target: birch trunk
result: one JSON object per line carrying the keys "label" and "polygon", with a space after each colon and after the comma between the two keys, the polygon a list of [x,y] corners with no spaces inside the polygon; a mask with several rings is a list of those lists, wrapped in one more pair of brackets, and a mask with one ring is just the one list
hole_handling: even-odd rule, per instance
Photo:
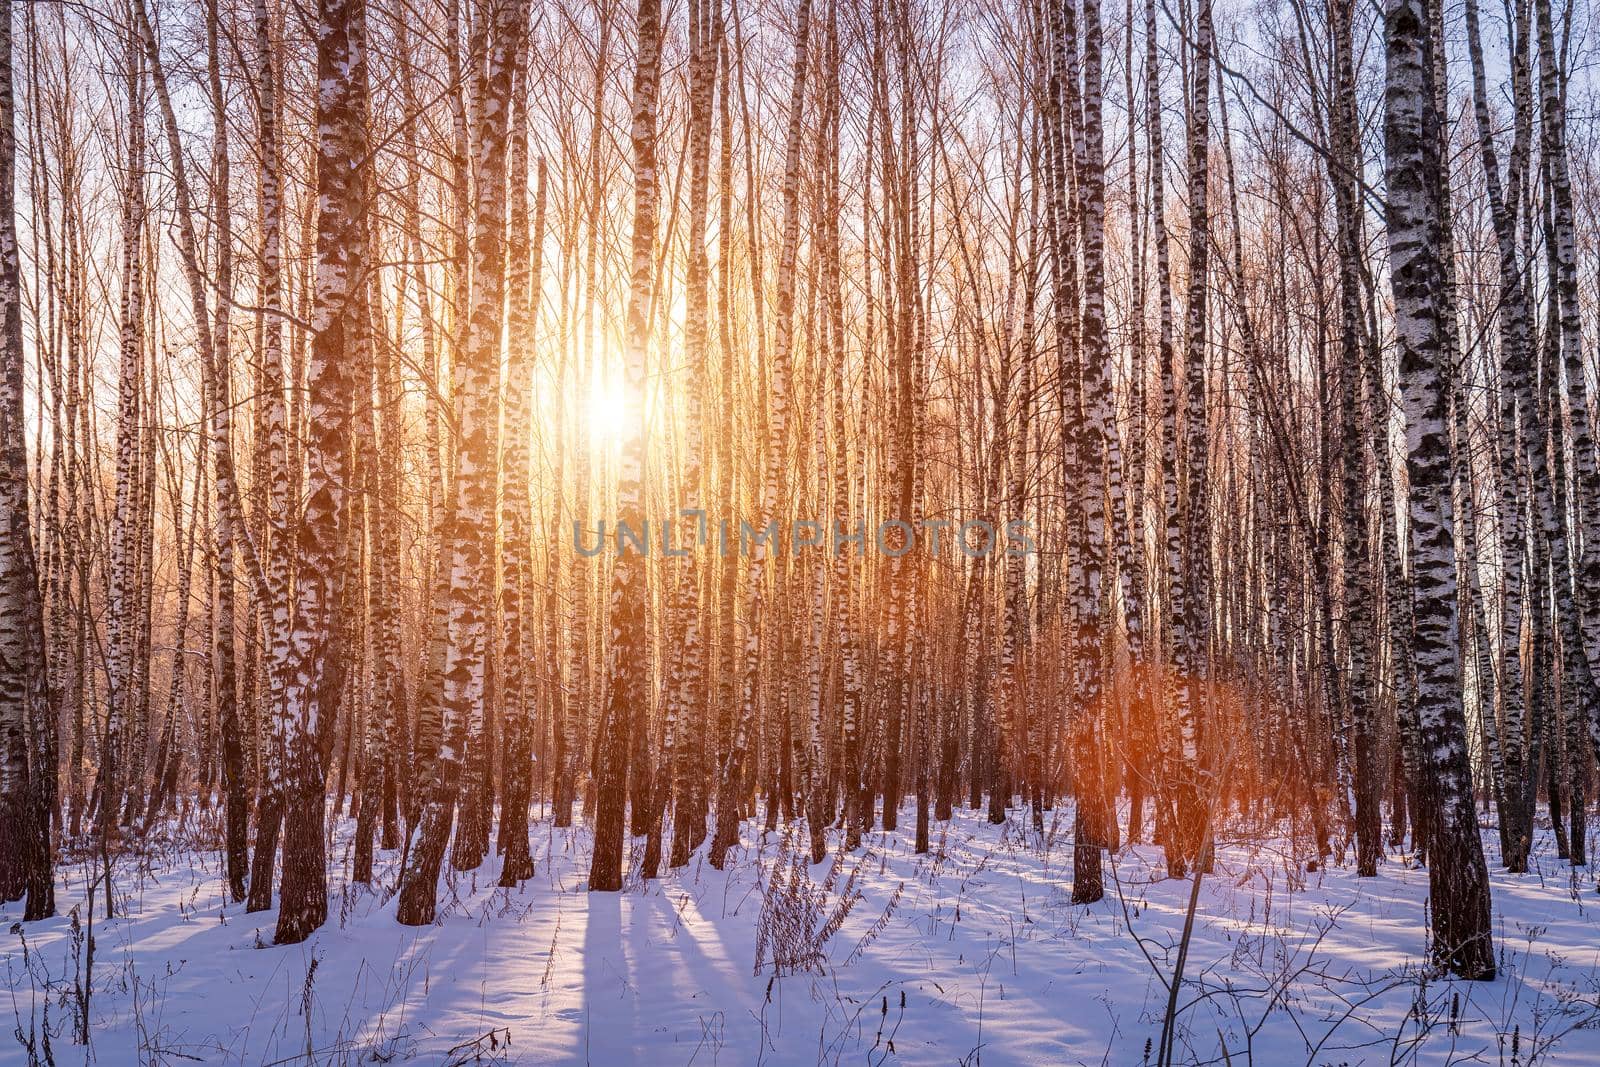
{"label": "birch trunk", "polygon": [[[595,749],[595,840],[589,880],[590,891],[621,890],[629,755],[634,731],[647,728],[650,691],[648,644],[646,632],[647,566],[640,550],[625,547],[619,532],[607,606],[606,683]],[[637,19],[637,62],[633,87],[631,137],[633,156],[634,211],[625,340],[624,373],[630,424],[622,445],[617,481],[616,527],[644,533],[645,455],[643,404],[652,301],[659,187],[656,152],[657,119],[661,53],[661,10],[659,0],[640,0]]]}
{"label": "birch trunk", "polygon": [[[473,163],[476,197],[473,205],[472,266],[464,343],[454,371],[458,467],[452,485],[454,502],[450,526],[448,650],[443,671],[443,722],[437,769],[421,812],[419,836],[402,877],[397,919],[408,926],[432,923],[436,906],[436,884],[459,804],[482,805],[484,759],[470,760],[469,739],[483,740],[486,666],[494,559],[497,458],[493,434],[498,415],[506,257],[505,240],[507,217],[506,167],[514,59],[526,22],[526,0],[484,0],[478,12],[478,30],[485,35],[478,95],[480,121]],[[464,811],[451,861],[459,869],[472,869],[481,863],[484,841],[467,821],[488,813]]]}
{"label": "birch trunk", "polygon": [[366,0],[319,0],[317,15],[317,160],[316,283],[312,307],[310,355],[306,371],[307,414],[303,508],[295,532],[296,567],[291,652],[284,693],[286,718],[282,891],[275,942],[298,943],[323,924],[327,915],[324,755],[318,740],[336,714],[342,685],[336,644],[337,616],[343,598],[349,488],[353,469],[350,421],[356,387],[346,349],[357,343],[366,270],[363,219],[366,209],[367,97]]}
{"label": "birch trunk", "polygon": [[54,855],[50,832],[55,796],[55,722],[48,685],[43,609],[32,529],[24,407],[26,354],[23,341],[22,288],[15,215],[16,142],[12,52],[12,3],[0,9],[0,531],[0,728],[0,900],[14,900],[26,893],[24,921],[34,921],[55,914],[53,885]]}
{"label": "birch trunk", "polygon": [[1441,119],[1436,107],[1433,40],[1425,0],[1385,0],[1386,75],[1385,134],[1388,204],[1386,214],[1407,448],[1409,548],[1417,678],[1416,713],[1432,827],[1429,846],[1433,947],[1439,962],[1461,977],[1489,980],[1495,974],[1488,887],[1469,772],[1457,637],[1459,624],[1450,481],[1444,327],[1445,270],[1441,258],[1443,216],[1450,208],[1442,194]]}

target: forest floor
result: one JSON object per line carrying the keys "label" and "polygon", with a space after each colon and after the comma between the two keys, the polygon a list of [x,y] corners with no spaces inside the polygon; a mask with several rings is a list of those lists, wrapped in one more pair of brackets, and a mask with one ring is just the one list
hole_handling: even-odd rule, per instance
{"label": "forest floor", "polygon": [[[1091,907],[1070,905],[1070,809],[1052,812],[1042,835],[1027,828],[1025,812],[998,828],[971,811],[935,828],[932,854],[913,854],[909,805],[899,833],[871,833],[858,853],[810,868],[799,855],[805,838],[761,833],[752,821],[725,874],[696,858],[671,876],[615,894],[587,894],[588,832],[534,823],[535,877],[513,890],[495,888],[497,858],[476,871],[443,876],[439,922],[417,930],[396,925],[392,893],[347,884],[350,824],[341,819],[330,856],[330,921],[302,946],[270,946],[276,914],[225,903],[219,853],[175,832],[116,864],[119,919],[93,921],[93,968],[87,983],[86,864],[60,869],[59,918],[20,926],[20,905],[0,906],[1,1007],[18,1029],[0,1044],[0,1064],[27,1064],[29,1035],[43,1064],[45,1027],[55,1063],[423,1064],[1138,1064],[1155,1062],[1192,881],[1164,878],[1157,848],[1125,847],[1107,869],[1107,897]],[[1536,842],[1530,874],[1499,871],[1494,831],[1483,835],[1489,853],[1500,976],[1490,983],[1447,982],[1426,968],[1425,873],[1393,851],[1372,880],[1339,863],[1311,873],[1290,840],[1261,834],[1219,842],[1215,872],[1204,877],[1177,1010],[1176,1062],[1234,1064],[1600,1064],[1600,901],[1593,872],[1558,861],[1547,829]],[[380,852],[380,885],[393,886],[399,854]],[[87,1012],[90,1055],[73,1035]]]}

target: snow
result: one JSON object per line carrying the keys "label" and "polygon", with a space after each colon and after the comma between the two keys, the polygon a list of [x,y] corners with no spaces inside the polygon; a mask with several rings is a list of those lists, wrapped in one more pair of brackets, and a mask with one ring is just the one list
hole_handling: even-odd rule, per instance
{"label": "snow", "polygon": [[[392,895],[347,884],[350,823],[341,819],[330,855],[330,922],[302,946],[271,946],[276,915],[225,903],[219,851],[193,847],[216,839],[212,825],[175,831],[117,862],[118,920],[97,919],[89,1010],[95,1063],[170,1063],[877,1064],[1136,1064],[1154,1062],[1191,881],[1163,878],[1158,849],[1125,847],[1107,868],[1107,898],[1087,908],[1070,905],[1071,811],[1063,807],[1037,835],[1020,815],[1000,828],[964,810],[946,827],[935,822],[933,855],[914,856],[911,832],[869,834],[857,855],[806,866],[804,828],[763,835],[751,820],[724,873],[695,858],[681,872],[613,894],[585,893],[589,833],[534,822],[535,877],[516,889],[497,889],[494,856],[479,870],[442,876],[440,921],[419,931],[396,925]],[[1540,832],[1526,876],[1495,870],[1496,834],[1487,828],[1500,976],[1494,983],[1449,982],[1425,967],[1427,874],[1393,851],[1372,880],[1338,864],[1312,873],[1287,839],[1258,835],[1220,842],[1215,873],[1205,876],[1180,999],[1177,1063],[1600,1063],[1600,904],[1593,873],[1556,859],[1548,828]],[[66,913],[82,904],[92,861],[61,869],[60,917],[21,927],[19,903],[0,907],[1,1004],[25,1035],[48,1023],[56,1063],[85,1061],[73,1038],[85,947]],[[399,854],[379,853],[379,884],[394,886]],[[770,958],[804,956],[809,945],[817,955],[774,977]],[[29,1062],[20,1041],[7,1038],[0,1064]]]}

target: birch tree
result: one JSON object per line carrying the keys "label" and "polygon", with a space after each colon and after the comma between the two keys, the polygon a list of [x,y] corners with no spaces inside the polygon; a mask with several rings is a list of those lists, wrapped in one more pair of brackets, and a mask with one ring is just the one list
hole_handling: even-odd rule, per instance
{"label": "birch tree", "polygon": [[0,899],[11,901],[26,895],[24,919],[30,921],[54,915],[54,851],[51,835],[51,811],[55,803],[55,722],[46,673],[44,619],[33,533],[27,454],[22,285],[16,224],[16,118],[12,50],[13,4],[0,4],[0,529],[0,700]]}
{"label": "birch tree", "polygon": [[345,350],[356,342],[366,269],[363,219],[366,208],[366,180],[363,163],[367,149],[368,78],[365,0],[319,0],[317,15],[317,165],[316,276],[306,377],[307,405],[303,507],[296,526],[293,630],[285,690],[283,861],[282,891],[275,940],[281,944],[302,942],[327,919],[324,800],[324,760],[318,741],[326,717],[335,716],[344,679],[340,674],[336,619],[345,581],[343,562],[352,467],[350,412],[357,388]]}
{"label": "birch tree", "polygon": [[1434,951],[1443,965],[1464,978],[1491,979],[1495,972],[1487,879],[1469,773],[1460,665],[1457,656],[1457,588],[1449,462],[1445,352],[1441,311],[1444,281],[1440,226],[1449,205],[1442,195],[1441,118],[1435,103],[1434,45],[1427,8],[1421,0],[1385,0],[1385,128],[1388,234],[1402,398],[1406,423],[1408,548],[1417,676],[1416,710],[1423,756],[1425,801],[1431,810],[1429,878]]}

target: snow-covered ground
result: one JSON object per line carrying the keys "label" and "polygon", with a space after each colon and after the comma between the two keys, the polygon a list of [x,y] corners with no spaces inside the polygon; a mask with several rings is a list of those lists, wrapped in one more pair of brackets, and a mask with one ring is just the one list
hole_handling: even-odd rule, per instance
{"label": "snow-covered ground", "polygon": [[[586,894],[588,834],[537,822],[533,834],[537,875],[514,891],[495,888],[495,859],[476,872],[445,876],[439,923],[419,931],[396,925],[391,894],[346,885],[348,827],[335,837],[329,923],[303,946],[271,947],[275,911],[251,915],[224,901],[219,853],[164,844],[119,862],[116,881],[123,918],[93,923],[93,973],[87,989],[91,1061],[102,1064],[270,1063],[915,1064],[1138,1064],[1154,1061],[1192,883],[1164,878],[1155,848],[1124,848],[1108,871],[1107,899],[1088,908],[1070,905],[1070,811],[1060,810],[1042,836],[1017,819],[1000,828],[967,811],[934,832],[933,854],[915,856],[910,832],[871,835],[858,854],[806,866],[803,836],[759,835],[753,822],[726,874],[701,862],[618,894]],[[1532,873],[1515,877],[1496,869],[1494,833],[1488,832],[1500,977],[1492,983],[1446,982],[1425,968],[1425,874],[1392,853],[1374,880],[1337,865],[1312,873],[1284,839],[1224,841],[1203,888],[1178,1006],[1178,1062],[1332,1065],[1366,1063],[1600,1064],[1600,905],[1593,874],[1557,860],[1548,834],[1535,845]],[[45,1024],[55,1064],[83,1063],[86,1049],[75,1043],[87,951],[86,866],[61,870],[59,918],[19,927],[20,905],[0,907],[1,1008],[43,1055]],[[21,1040],[0,1043],[0,1064],[29,1062]],[[392,887],[397,855],[384,854],[381,883]]]}

